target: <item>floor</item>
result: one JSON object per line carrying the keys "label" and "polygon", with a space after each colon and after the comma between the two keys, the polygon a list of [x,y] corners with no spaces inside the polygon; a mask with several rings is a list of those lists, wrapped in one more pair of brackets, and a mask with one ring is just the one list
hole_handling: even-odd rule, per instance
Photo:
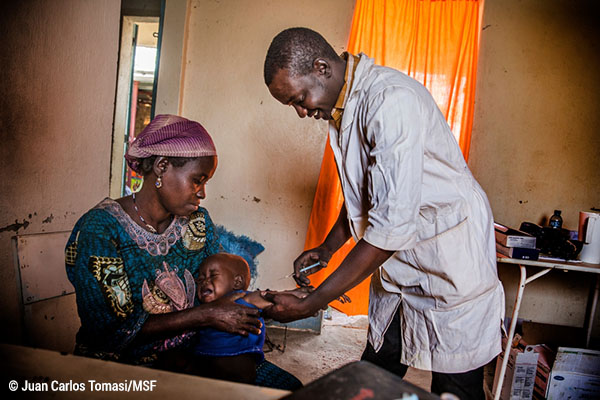
{"label": "floor", "polygon": [[[266,359],[293,374],[305,384],[310,382],[350,362],[359,360],[366,343],[368,321],[366,316],[349,316],[330,308],[325,314],[320,335],[314,332],[294,330],[277,327],[268,327],[265,354]],[[409,368],[404,379],[419,387],[429,391],[431,383],[431,372]],[[486,397],[491,399],[491,391],[489,387],[493,379],[494,367],[492,363],[486,367]]]}

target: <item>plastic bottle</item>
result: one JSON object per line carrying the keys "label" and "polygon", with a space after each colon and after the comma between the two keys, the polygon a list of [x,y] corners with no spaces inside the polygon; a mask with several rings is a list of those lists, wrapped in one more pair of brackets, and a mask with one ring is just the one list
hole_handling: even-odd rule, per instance
{"label": "plastic bottle", "polygon": [[549,226],[556,229],[561,229],[563,221],[561,215],[561,210],[554,210],[554,214],[550,217],[549,222]]}

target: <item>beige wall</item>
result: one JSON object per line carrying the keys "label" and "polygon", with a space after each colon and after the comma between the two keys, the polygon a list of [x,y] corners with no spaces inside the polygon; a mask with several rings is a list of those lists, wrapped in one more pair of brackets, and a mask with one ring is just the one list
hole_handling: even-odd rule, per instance
{"label": "beige wall", "polygon": [[273,37],[286,27],[305,26],[321,32],[339,52],[344,50],[348,38],[353,9],[354,0],[313,0],[300,2],[287,1],[192,1],[190,8],[182,106],[182,115],[201,122],[213,136],[219,155],[219,166],[207,189],[207,198],[203,205],[209,210],[214,221],[239,234],[245,234],[262,243],[266,249],[259,257],[259,275],[255,286],[274,289],[293,286],[293,280],[278,279],[290,272],[294,258],[302,251],[308,220],[326,138],[327,122],[299,119],[291,108],[286,108],[272,98],[263,80],[263,64],[267,49]]}
{"label": "beige wall", "polygon": [[[343,50],[347,39],[354,1],[304,2],[244,2],[191,1],[187,38],[182,108],[183,115],[200,120],[215,138],[220,158],[219,168],[209,187],[205,204],[215,221],[238,233],[247,234],[265,245],[266,250],[260,257],[258,287],[281,288],[293,285],[291,280],[278,280],[291,269],[291,262],[302,248],[326,134],[325,123],[302,120],[272,99],[262,81],[262,68],[265,52],[273,36],[288,26],[307,26],[322,32],[338,50]],[[477,98],[470,166],[488,194],[497,220],[514,226],[525,220],[537,222],[555,209],[562,209],[566,227],[575,228],[578,211],[598,204],[600,174],[594,164],[598,158],[600,115],[596,112],[599,96],[597,29],[590,12],[591,1],[580,2],[575,10],[569,1],[508,1],[488,0],[486,4],[478,80]],[[589,278],[572,273],[566,281],[564,276],[553,274],[530,286],[523,307],[522,317],[563,324],[582,325]],[[507,285],[507,304],[510,312],[514,298],[514,276],[501,267],[501,276]],[[557,295],[549,299],[541,295],[548,290]]]}
{"label": "beige wall", "polygon": [[[600,49],[598,40],[600,33],[598,2],[592,0],[582,1],[556,0],[548,1],[526,0],[486,0],[477,82],[476,105],[469,164],[474,174],[488,194],[496,221],[517,227],[524,221],[539,223],[556,209],[562,209],[565,228],[577,229],[579,211],[600,206],[600,111]],[[544,322],[582,326],[588,290],[593,276],[555,271],[527,286],[521,316]],[[501,266],[499,271],[507,289],[507,309],[512,310],[517,279],[515,267]],[[600,326],[596,320],[596,336]]]}
{"label": "beige wall", "polygon": [[108,194],[109,169],[119,34],[120,0],[82,1],[78,0],[40,1],[3,2],[0,11],[2,39],[0,78],[0,139],[0,181],[2,186],[0,200],[0,341],[18,342],[20,338],[20,318],[15,271],[10,238],[14,235],[71,230],[78,217]]}
{"label": "beige wall", "polygon": [[[10,240],[12,235],[70,230],[78,217],[108,193],[110,152],[119,36],[119,1],[42,1],[2,7],[0,29],[3,34],[0,75],[1,194],[0,201],[0,273],[1,341],[18,341],[20,333],[16,283]],[[260,274],[255,286],[275,288],[292,287],[292,281],[278,279],[290,270],[292,260],[302,249],[326,135],[326,123],[298,119],[294,112],[272,99],[261,78],[264,55],[272,37],[287,26],[307,26],[322,32],[340,52],[346,45],[354,0],[304,1],[190,1],[181,109],[183,115],[201,121],[213,135],[220,155],[220,165],[209,187],[205,204],[216,222],[264,243],[266,250],[260,257]],[[563,210],[566,226],[574,229],[578,210],[598,205],[600,176],[597,168],[600,116],[597,111],[600,93],[597,13],[590,12],[591,2],[487,0],[485,13],[470,166],[489,196],[497,220],[513,225],[525,220],[537,221],[557,207]],[[559,323],[581,324],[589,277],[554,273],[531,285],[533,297],[526,297],[522,315],[526,317],[540,316]],[[512,288],[515,276],[501,268],[502,279]],[[545,291],[553,296],[537,296]]]}
{"label": "beige wall", "polygon": [[598,162],[600,155],[600,74],[600,48],[598,44],[600,33],[598,2],[593,0],[582,1],[556,0],[542,2],[535,0],[492,0],[485,3],[484,24],[477,80],[478,81],[471,153],[469,163],[474,173],[487,192],[497,220],[515,226],[524,221],[540,222],[543,217],[548,218],[555,209],[562,209],[565,228],[577,229],[579,211],[600,206],[600,170]]}

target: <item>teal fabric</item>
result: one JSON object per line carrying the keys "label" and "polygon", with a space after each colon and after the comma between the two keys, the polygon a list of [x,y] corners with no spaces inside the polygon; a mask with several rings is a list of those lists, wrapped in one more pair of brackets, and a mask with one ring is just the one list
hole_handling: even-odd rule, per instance
{"label": "teal fabric", "polygon": [[[174,312],[178,306],[185,308],[198,304],[193,277],[197,276],[199,264],[207,257],[223,250],[244,257],[255,269],[256,263],[255,258],[263,249],[262,245],[244,236],[236,236],[220,226],[219,231],[224,237],[224,245],[220,244],[219,235],[206,209],[200,208],[189,217],[175,217],[168,229],[160,235],[145,231],[126,214],[116,201],[106,198],[80,218],[72,231],[65,250],[66,272],[75,289],[78,312],[82,324],[76,338],[76,354],[122,362],[152,366],[160,353],[171,349],[182,348],[187,352],[193,343],[195,332],[186,333],[162,340],[144,343],[135,337],[151,313]],[[257,365],[257,385],[292,390],[303,385],[294,376],[264,360]],[[163,277],[169,277],[169,284],[160,286]],[[171,292],[174,285],[178,290],[179,297]],[[169,264],[166,269],[162,262]]]}
{"label": "teal fabric", "polygon": [[82,217],[75,225],[66,247],[66,268],[68,277],[75,289],[81,327],[76,338],[78,354],[141,364],[150,363],[156,358],[157,353],[189,342],[190,333],[151,343],[142,343],[136,340],[136,336],[149,315],[148,305],[144,306],[143,291],[144,281],[149,289],[145,301],[154,307],[152,313],[175,311],[172,301],[157,286],[155,280],[165,269],[163,262],[167,263],[190,299],[196,299],[195,287],[190,287],[188,270],[193,278],[197,275],[198,267],[204,258],[219,251],[219,245],[213,224],[207,211],[203,207],[189,217],[176,217],[166,231],[160,235],[149,233],[134,223],[115,201],[106,199]]}
{"label": "teal fabric", "polygon": [[265,360],[257,366],[256,374],[255,385],[260,386],[293,391],[298,389],[303,386],[300,380],[298,380],[295,376],[273,364]]}

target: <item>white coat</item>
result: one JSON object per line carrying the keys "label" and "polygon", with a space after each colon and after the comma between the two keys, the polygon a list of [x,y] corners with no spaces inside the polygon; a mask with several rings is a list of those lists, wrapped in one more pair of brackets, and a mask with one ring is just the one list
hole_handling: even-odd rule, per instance
{"label": "white coat", "polygon": [[492,214],[486,195],[470,172],[447,122],[427,89],[415,80],[396,70],[375,65],[372,59],[362,54],[345,101],[340,132],[330,123],[330,142],[336,159],[351,231],[355,240],[363,239],[377,248],[397,251],[373,274],[370,292],[368,339],[376,351],[381,348],[385,332],[399,306],[402,334],[402,354],[399,362],[417,368],[446,373],[464,372],[486,364],[501,351],[501,324],[504,317],[504,296],[502,286],[497,276]]}

